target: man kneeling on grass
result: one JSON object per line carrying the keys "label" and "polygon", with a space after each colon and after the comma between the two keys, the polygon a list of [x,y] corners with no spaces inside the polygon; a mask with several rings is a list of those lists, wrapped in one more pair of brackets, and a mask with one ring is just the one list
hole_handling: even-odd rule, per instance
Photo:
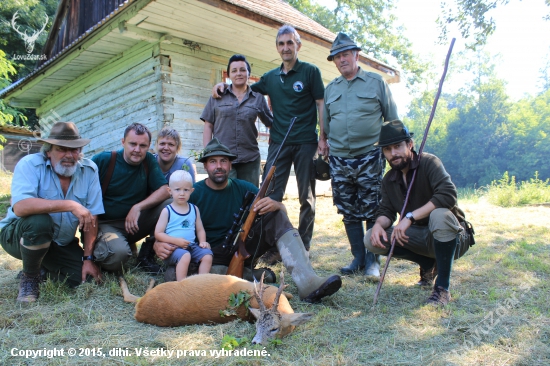
{"label": "man kneeling on grass", "polygon": [[[385,157],[392,169],[384,176],[381,189],[382,198],[377,213],[375,225],[367,233],[364,240],[366,249],[376,254],[387,255],[393,239],[396,240],[393,256],[415,262],[420,265],[420,286],[432,286],[437,275],[432,294],[427,300],[428,304],[445,306],[450,300],[449,284],[453,260],[459,258],[474,244],[472,226],[464,219],[464,213],[457,207],[457,191],[440,159],[431,154],[423,153],[420,158],[414,150],[413,134],[408,131],[401,121],[395,120],[383,124],[377,145],[381,147]],[[396,214],[402,212],[405,197],[415,170],[416,175],[405,211],[406,214],[394,228],[392,224],[396,219]]]}
{"label": "man kneeling on grass", "polygon": [[[81,138],[75,124],[71,122],[58,122],[52,127],[49,138],[41,140],[45,142],[40,153],[28,155],[19,161],[15,168],[11,186],[12,205],[8,210],[7,217],[0,222],[0,243],[7,253],[23,262],[17,301],[24,303],[35,302],[39,295],[39,284],[42,278],[40,272],[46,271],[62,280],[66,279],[69,286],[75,286],[86,280],[88,275],[100,281],[101,277],[100,270],[93,260],[93,252],[98,230],[97,215],[104,213],[97,167],[91,160],[82,157],[81,150],[90,140]],[[80,226],[84,251],[75,237],[76,231]]]}

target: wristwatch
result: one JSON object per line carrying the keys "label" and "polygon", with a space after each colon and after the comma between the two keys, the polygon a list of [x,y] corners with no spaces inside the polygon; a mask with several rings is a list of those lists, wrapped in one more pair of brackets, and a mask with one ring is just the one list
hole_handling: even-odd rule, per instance
{"label": "wristwatch", "polygon": [[82,259],[83,262],[87,260],[89,260],[93,262],[95,262],[96,258],[94,255],[91,255],[87,256],[83,256]]}
{"label": "wristwatch", "polygon": [[412,224],[414,224],[416,220],[415,220],[413,215],[412,212],[408,212],[405,216],[405,218],[409,219],[410,220]]}

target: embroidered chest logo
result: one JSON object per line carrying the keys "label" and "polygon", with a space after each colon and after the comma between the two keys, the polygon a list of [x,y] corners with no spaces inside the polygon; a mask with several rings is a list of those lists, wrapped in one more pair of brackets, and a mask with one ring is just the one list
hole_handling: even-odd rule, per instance
{"label": "embroidered chest logo", "polygon": [[182,224],[182,228],[189,228],[190,226],[190,224],[188,220],[187,219],[183,221]]}
{"label": "embroidered chest logo", "polygon": [[304,88],[304,84],[300,81],[296,81],[293,85],[293,89],[297,92],[302,92]]}

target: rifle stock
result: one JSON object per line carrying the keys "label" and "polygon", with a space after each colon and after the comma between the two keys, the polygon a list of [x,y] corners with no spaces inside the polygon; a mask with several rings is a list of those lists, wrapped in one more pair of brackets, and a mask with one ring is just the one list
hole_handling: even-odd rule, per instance
{"label": "rifle stock", "polygon": [[251,209],[242,227],[237,240],[237,249],[234,254],[228,267],[226,275],[232,275],[241,278],[243,277],[244,265],[244,261],[250,257],[250,255],[247,251],[245,245],[245,241],[257,215],[253,208],[257,202],[265,197],[268,188],[273,178],[276,169],[276,165],[279,155],[294,124],[296,117],[294,117],[291,121],[288,131],[284,138],[266,177],[263,181],[259,191],[251,205]]}

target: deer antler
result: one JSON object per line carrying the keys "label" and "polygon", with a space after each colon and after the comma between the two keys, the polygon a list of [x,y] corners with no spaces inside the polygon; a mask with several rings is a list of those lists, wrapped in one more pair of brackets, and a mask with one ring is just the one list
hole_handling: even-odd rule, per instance
{"label": "deer antler", "polygon": [[16,11],[13,16],[12,19],[11,24],[13,29],[22,36],[26,39],[30,37],[26,34],[26,30],[25,33],[20,32],[15,22],[18,17],[18,11]]}
{"label": "deer antler", "polygon": [[258,283],[255,278],[254,281],[254,295],[259,305],[260,311],[265,313],[266,309],[265,304],[264,305],[263,299],[263,295],[266,288],[265,289],[264,280],[264,276],[265,272],[263,272],[259,284],[259,291],[258,288]]}
{"label": "deer antler", "polygon": [[281,271],[280,278],[280,284],[273,303],[271,310],[271,312],[277,312],[278,304],[280,297],[283,291],[288,285],[285,285],[284,280],[284,273],[285,272]]}
{"label": "deer antler", "polygon": [[47,14],[46,15],[46,20],[44,24],[40,30],[40,31],[34,33],[33,36],[34,38],[35,34],[37,36],[42,33],[47,25],[47,24],[49,20],[49,18]]}

